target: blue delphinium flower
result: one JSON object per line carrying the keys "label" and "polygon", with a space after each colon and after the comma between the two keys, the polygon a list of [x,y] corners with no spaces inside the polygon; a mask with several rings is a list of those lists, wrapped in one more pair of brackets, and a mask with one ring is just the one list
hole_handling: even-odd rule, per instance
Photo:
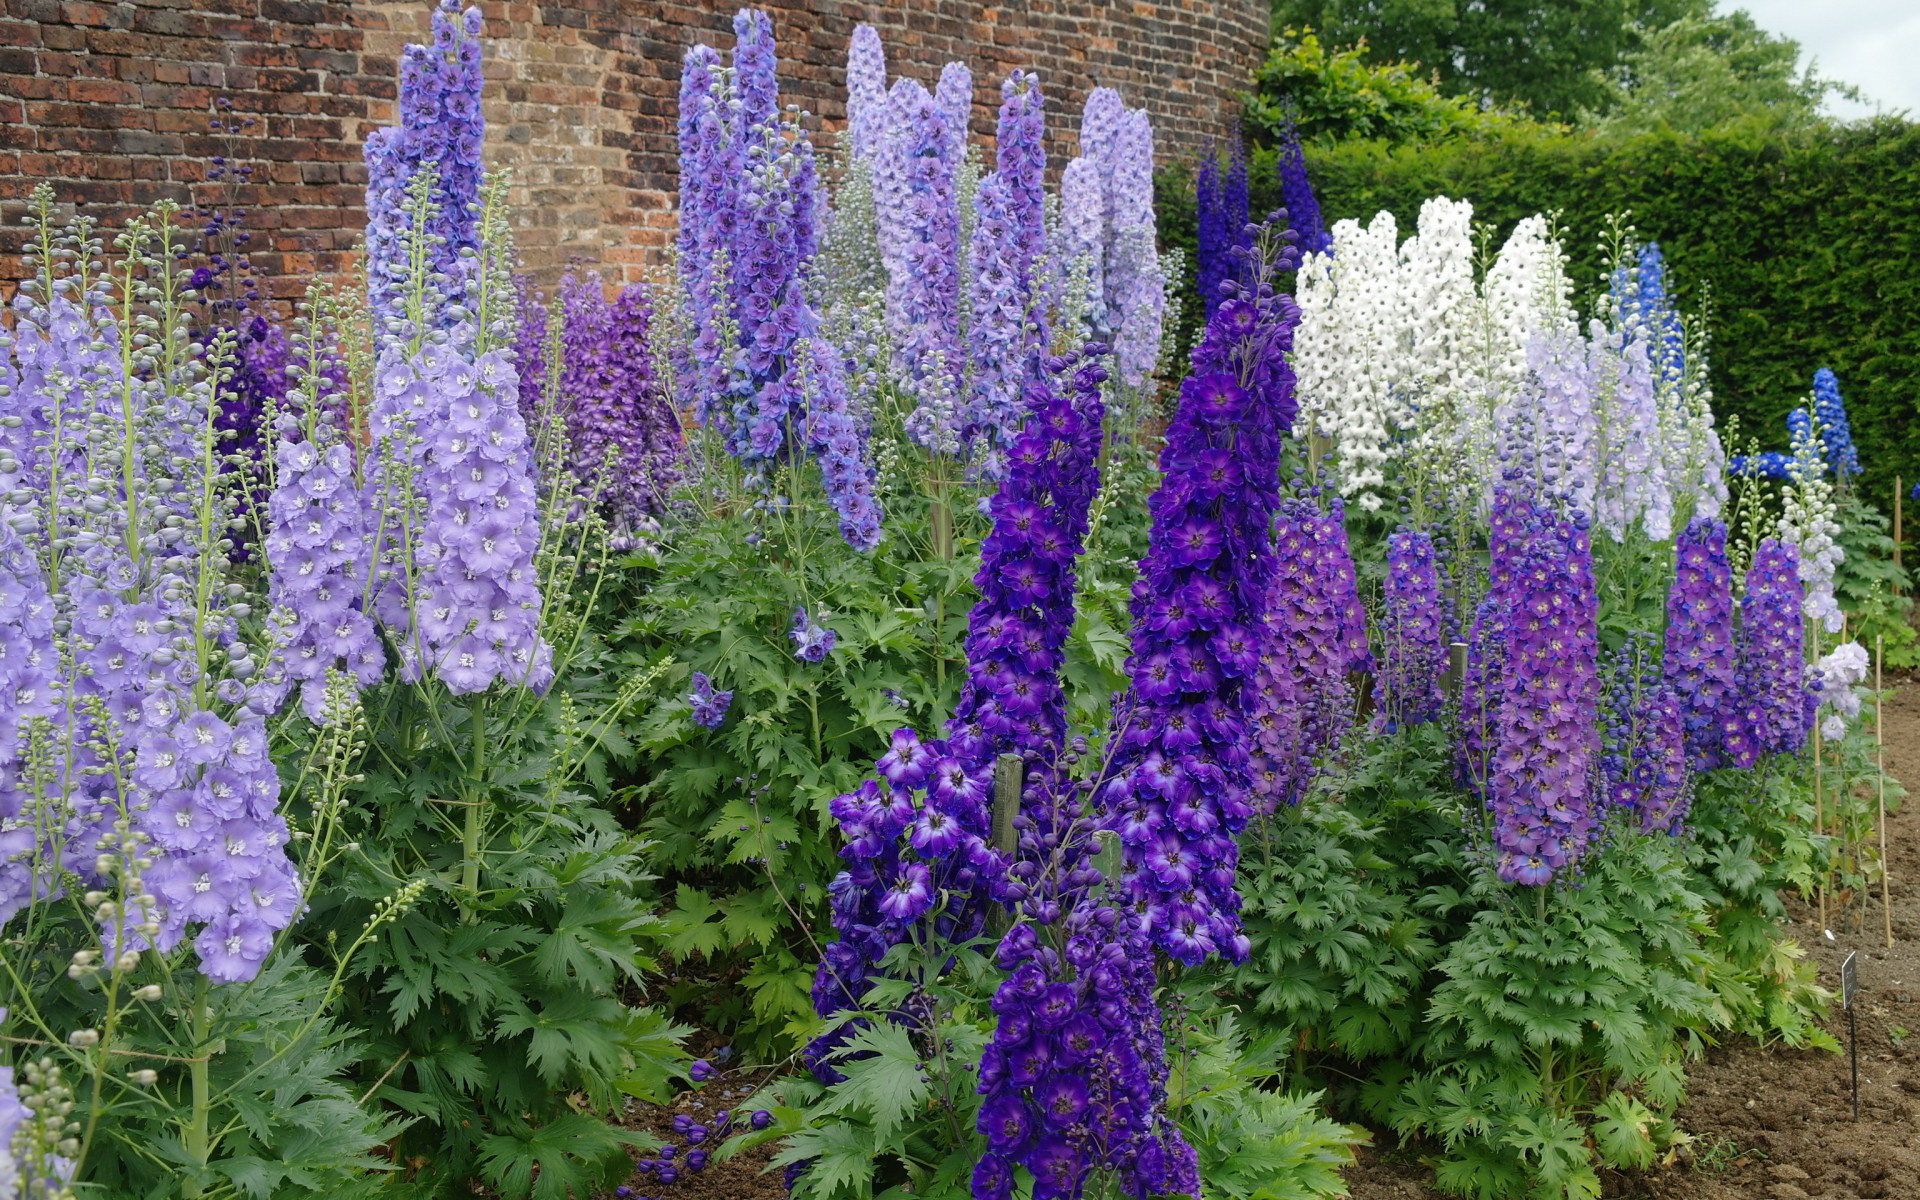
{"label": "blue delphinium flower", "polygon": [[1197,185],[1197,245],[1196,264],[1198,289],[1210,317],[1221,301],[1221,284],[1232,278],[1237,260],[1236,250],[1244,249],[1250,220],[1248,171],[1244,144],[1236,129],[1224,168],[1212,149],[1200,162]]}
{"label": "blue delphinium flower", "polygon": [[1276,160],[1282,204],[1289,217],[1291,227],[1298,236],[1298,246],[1303,255],[1309,253],[1324,254],[1331,251],[1332,241],[1326,229],[1306,168],[1303,149],[1294,122],[1287,120],[1277,147]]}
{"label": "blue delphinium flower", "polygon": [[887,72],[884,48],[878,33],[870,24],[857,25],[849,42],[846,76],[847,96],[847,134],[851,155],[870,164],[878,150],[879,141],[886,122]]}
{"label": "blue delphinium flower", "polygon": [[1826,455],[1828,468],[1841,478],[1859,474],[1862,470],[1843,399],[1834,372],[1822,366],[1815,374],[1813,384],[1813,413],[1819,424],[1820,440]]}

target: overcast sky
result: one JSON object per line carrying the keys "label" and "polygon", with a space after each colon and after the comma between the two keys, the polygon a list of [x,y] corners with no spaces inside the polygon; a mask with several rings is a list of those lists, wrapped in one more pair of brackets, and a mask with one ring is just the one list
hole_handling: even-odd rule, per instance
{"label": "overcast sky", "polygon": [[1799,41],[1804,56],[1815,59],[1821,76],[1857,86],[1868,103],[1859,105],[1844,101],[1828,101],[1836,116],[1854,117],[1880,110],[1908,110],[1910,116],[1920,117],[1920,0],[1723,0],[1722,9],[1745,8],[1761,27]]}

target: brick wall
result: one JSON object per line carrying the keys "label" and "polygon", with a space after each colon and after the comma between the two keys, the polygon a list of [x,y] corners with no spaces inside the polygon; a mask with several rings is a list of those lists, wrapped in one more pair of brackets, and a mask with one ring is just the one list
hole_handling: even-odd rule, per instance
{"label": "brick wall", "polygon": [[[256,266],[282,297],[297,290],[304,275],[347,270],[363,219],[361,145],[369,128],[392,120],[396,61],[404,42],[425,39],[429,0],[0,0],[0,288],[18,277],[19,218],[32,185],[43,178],[110,228],[155,200],[208,200],[207,163],[220,154],[253,164],[254,175],[235,197],[247,211]],[[648,0],[486,0],[488,162],[512,169],[522,256],[549,279],[576,257],[604,263],[612,277],[637,279],[671,237],[676,174],[674,128],[680,56],[697,40],[729,47],[732,5]],[[846,42],[857,22],[873,23],[887,44],[890,74],[917,76],[931,87],[943,62],[960,57],[974,70],[976,139],[990,145],[999,82],[1014,66],[1037,70],[1049,102],[1049,155],[1057,169],[1074,150],[1080,104],[1094,83],[1110,85],[1154,115],[1161,161],[1189,156],[1221,129],[1264,48],[1267,0],[1041,0],[1007,5],[966,0],[916,0],[899,4],[792,0],[769,3],[781,57],[783,98],[814,112],[829,145],[844,116],[842,81]],[[251,126],[232,138],[210,129],[211,106],[223,95]]]}

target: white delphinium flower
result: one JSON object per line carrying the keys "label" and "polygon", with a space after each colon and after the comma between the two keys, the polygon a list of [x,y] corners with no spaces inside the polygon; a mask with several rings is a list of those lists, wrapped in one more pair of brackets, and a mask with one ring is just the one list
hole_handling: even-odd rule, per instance
{"label": "white delphinium flower", "polygon": [[1491,462],[1492,414],[1485,408],[1474,361],[1475,331],[1481,319],[1475,277],[1471,203],[1436,196],[1423,203],[1415,232],[1400,249],[1401,301],[1394,335],[1405,349],[1407,376],[1401,385],[1414,431],[1409,465],[1431,476],[1428,485],[1454,490],[1457,499],[1472,501]]}
{"label": "white delphinium flower", "polygon": [[1846,555],[1836,540],[1839,532],[1831,483],[1827,476],[1823,450],[1815,423],[1810,419],[1789,423],[1797,427],[1792,444],[1792,481],[1785,493],[1778,531],[1781,539],[1796,546],[1799,554],[1798,572],[1805,592],[1804,613],[1810,620],[1817,620],[1827,632],[1839,632],[1845,619],[1834,593],[1836,570]]}
{"label": "white delphinium flower", "polygon": [[1339,491],[1370,511],[1379,510],[1395,434],[1405,426],[1405,338],[1398,319],[1402,309],[1397,230],[1391,214],[1382,212],[1365,228],[1352,221],[1337,222],[1332,234],[1339,256],[1309,255],[1295,284],[1304,314],[1295,334],[1293,359],[1300,410],[1295,431],[1325,438],[1332,442]]}
{"label": "white delphinium flower", "polygon": [[1831,742],[1844,738],[1847,722],[1859,714],[1862,701],[1854,688],[1865,681],[1870,665],[1870,658],[1865,648],[1857,642],[1846,642],[1815,662],[1814,670],[1821,705],[1830,710],[1823,719],[1821,726],[1823,736]]}

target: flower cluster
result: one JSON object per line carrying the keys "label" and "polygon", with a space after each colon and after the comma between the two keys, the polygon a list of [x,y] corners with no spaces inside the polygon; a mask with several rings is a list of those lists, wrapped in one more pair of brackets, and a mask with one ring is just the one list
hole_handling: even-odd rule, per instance
{"label": "flower cluster", "polygon": [[687,696],[693,721],[701,727],[710,729],[719,727],[724,721],[733,696],[732,690],[716,691],[710,678],[704,673],[695,671],[692,675],[692,692]]}
{"label": "flower cluster", "polygon": [[[25,762],[29,729],[37,722],[56,722],[61,712],[59,660],[54,641],[54,610],[42,567],[9,522],[0,522],[0,925],[50,890],[52,883],[37,866],[37,822],[32,808],[36,801]],[[0,347],[0,363],[10,367],[4,347]],[[7,507],[0,501],[0,516]]]}
{"label": "flower cluster", "polygon": [[[882,958],[923,923],[944,939],[958,943],[978,935],[984,901],[1001,893],[1005,867],[981,835],[988,827],[988,786],[985,774],[970,771],[941,741],[923,742],[910,728],[895,731],[889,751],[875,763],[877,776],[831,802],[831,811],[846,842],[839,854],[846,866],[829,886],[829,905],[839,939],[824,949],[812,993],[816,1011],[825,1017],[858,1009]],[[803,1056],[812,1070],[826,1080],[838,1077],[828,1058],[846,1040],[844,1026],[813,1041]]]}
{"label": "flower cluster", "polygon": [[353,440],[325,418],[327,398],[309,392],[312,401],[301,414],[282,414],[275,454],[275,486],[267,503],[268,529],[269,594],[285,656],[284,673],[287,684],[298,687],[304,713],[317,724],[326,720],[329,677],[339,671],[365,688],[378,682],[386,669],[385,653],[367,606],[374,568],[371,495],[362,478]]}
{"label": "flower cluster", "polygon": [[1162,1014],[1155,997],[1154,940],[1148,921],[1110,889],[1087,892],[1055,927],[1022,921],[1002,940],[995,962],[1008,973],[992,1000],[998,1026],[981,1060],[979,1088],[985,1098],[976,1121],[988,1144],[971,1177],[973,1200],[1011,1200],[1018,1166],[1032,1174],[1034,1200],[1080,1200],[1098,1173],[1110,1173],[1124,1195],[1200,1194],[1196,1155],[1165,1112],[1167,1073]]}
{"label": "flower cluster", "polygon": [[1735,651],[1731,571],[1727,556],[1725,525],[1717,519],[1694,517],[1677,540],[1675,574],[1666,605],[1667,631],[1664,658],[1665,676],[1680,707],[1689,765],[1697,772],[1723,766],[1730,720],[1736,699]]}
{"label": "flower cluster", "polygon": [[1442,680],[1448,670],[1448,631],[1444,585],[1433,536],[1425,530],[1402,528],[1390,535],[1387,550],[1388,568],[1383,590],[1382,661],[1375,685],[1375,699],[1384,729],[1390,730],[1437,719],[1443,710]]}
{"label": "flower cluster", "polygon": [[544,298],[534,285],[532,277],[524,273],[515,276],[516,337],[514,347],[514,358],[519,385],[518,404],[524,426],[537,441],[545,423],[548,406],[549,369],[548,344],[550,313]]}
{"label": "flower cluster", "polygon": [[381,451],[381,502],[402,512],[402,523],[382,548],[388,580],[374,606],[382,625],[396,633],[402,678],[412,681],[432,674],[457,695],[483,691],[498,679],[544,691],[552,676],[552,650],[540,632],[541,594],[534,562],[540,531],[526,429],[519,412],[519,381],[508,350],[496,347],[474,357],[471,328],[463,324],[417,347],[396,340],[383,348],[376,369],[370,431]]}
{"label": "flower cluster", "polygon": [[1753,767],[1764,753],[1793,753],[1805,743],[1820,696],[1808,683],[1804,657],[1803,593],[1796,551],[1790,543],[1767,537],[1755,548],[1742,600],[1738,650],[1738,695],[1734,721],[1729,722],[1726,741],[1729,758],[1740,767]]}
{"label": "flower cluster", "polygon": [[952,127],[947,110],[916,80],[900,79],[889,92],[891,119],[885,128],[876,167],[883,251],[888,265],[887,308],[897,376],[908,388],[915,404],[908,429],[917,442],[937,452],[959,452],[954,375],[963,367],[960,334],[960,226],[955,184],[963,152],[963,132]]}
{"label": "flower cluster", "polygon": [[805,607],[796,609],[789,634],[795,644],[795,656],[804,662],[814,663],[822,662],[833,649],[837,640],[836,631],[820,625],[810,617]]}
{"label": "flower cluster", "polygon": [[1282,207],[1288,213],[1290,225],[1298,237],[1297,244],[1303,254],[1331,255],[1333,242],[1324,225],[1320,209],[1307,172],[1303,150],[1295,123],[1289,119],[1284,126],[1276,150],[1276,161]]}
{"label": "flower cluster", "polygon": [[879,149],[879,142],[886,123],[887,87],[887,72],[884,48],[878,33],[871,25],[862,24],[855,27],[849,44],[846,74],[847,100],[847,129],[850,157],[870,164]]}
{"label": "flower cluster", "polygon": [[[1081,170],[1097,181],[1099,226],[1079,225],[1070,236],[1075,245],[1071,258],[1084,252],[1093,258],[1100,285],[1094,327],[1112,346],[1120,381],[1130,388],[1142,387],[1158,362],[1162,321],[1166,303],[1166,278],[1158,258],[1153,199],[1153,131],[1145,111],[1127,109],[1117,92],[1109,88],[1095,88],[1085,103],[1080,139],[1082,157],[1093,165]],[[1084,222],[1093,215],[1093,205],[1076,203],[1073,221]]]}
{"label": "flower cluster", "polygon": [[1075,362],[1053,361],[1054,375],[1064,386],[1037,383],[1027,390],[1028,421],[1007,452],[1008,470],[988,509],[994,526],[981,547],[981,565],[974,579],[982,596],[971,612],[966,646],[968,672],[948,730],[953,752],[972,771],[988,770],[1001,753],[1018,753],[1031,772],[1052,764],[1066,744],[1066,702],[1059,675],[1074,614],[1077,561],[1088,526],[1090,504],[1097,489],[1105,412],[1100,393],[1108,373],[1094,361],[1105,349],[1094,343]]}
{"label": "flower cluster", "polygon": [[619,533],[628,537],[655,524],[677,479],[684,445],[673,408],[654,378],[649,343],[651,307],[644,287],[630,284],[609,304],[598,276],[568,274],[562,281],[559,296],[563,312],[560,396],[573,474],[585,493],[596,496]]}
{"label": "flower cluster", "polygon": [[1599,760],[1598,727],[1600,684],[1598,673],[1597,598],[1588,532],[1583,518],[1557,519],[1542,513],[1513,564],[1503,654],[1487,779],[1487,802],[1493,816],[1493,841],[1500,878],[1527,886],[1542,886],[1576,865],[1596,831],[1597,819],[1593,804]]}
{"label": "flower cluster", "polygon": [[1259,628],[1259,653],[1250,710],[1252,788],[1262,810],[1299,803],[1324,756],[1335,753],[1353,715],[1353,675],[1372,669],[1364,616],[1344,523],[1344,505],[1336,498],[1324,514],[1310,497],[1284,499],[1274,522],[1272,558],[1276,562]]}
{"label": "flower cluster", "polygon": [[1839,646],[1818,660],[1815,665],[1816,686],[1819,705],[1829,710],[1821,725],[1822,736],[1831,742],[1845,737],[1846,722],[1857,716],[1861,708],[1861,699],[1855,688],[1865,681],[1871,664],[1867,650],[1857,642],[1850,641]]}
{"label": "flower cluster", "polygon": [[375,317],[385,322],[403,314],[402,294],[409,276],[407,183],[422,167],[431,165],[435,172],[433,215],[428,223],[431,278],[450,305],[465,307],[470,280],[462,256],[477,252],[484,121],[481,109],[483,78],[480,40],[482,20],[479,8],[460,9],[460,0],[440,0],[432,19],[431,45],[408,44],[401,58],[398,109],[401,124],[373,131],[367,139],[368,195],[367,259],[370,300]]}
{"label": "flower cluster", "polygon": [[806,290],[811,263],[818,246],[817,175],[811,143],[802,130],[777,112],[776,63],[770,22],[765,13],[749,9],[737,13],[735,63],[731,77],[718,69],[718,54],[700,47],[689,53],[681,91],[682,202],[681,273],[695,334],[683,371],[702,422],[725,429],[728,450],[759,474],[803,448],[819,460],[828,496],[839,514],[844,538],[859,550],[872,549],[880,539],[880,519],[863,426],[852,412],[842,353],[824,338],[820,316]]}
{"label": "flower cluster", "polygon": [[1151,541],[1132,595],[1133,645],[1128,664],[1131,690],[1116,701],[1105,803],[1123,840],[1129,883],[1149,912],[1149,930],[1156,943],[1181,962],[1198,963],[1214,952],[1241,960],[1249,944],[1239,929],[1235,838],[1252,814],[1246,726],[1259,659],[1261,627],[1275,565],[1269,529],[1278,501],[1279,440],[1293,420],[1292,373],[1285,360],[1299,309],[1271,287],[1272,270],[1292,268],[1292,248],[1269,226],[1258,241],[1261,259],[1248,292],[1220,305],[1195,351],[1161,455],[1163,481],[1150,500]]}
{"label": "flower cluster", "polygon": [[1846,555],[1838,540],[1840,529],[1837,518],[1833,481],[1827,477],[1827,461],[1815,426],[1802,409],[1797,411],[1791,423],[1793,434],[1790,483],[1784,490],[1777,536],[1794,548],[1807,618],[1818,622],[1830,634],[1842,630],[1846,619],[1835,595],[1836,574]]}
{"label": "flower cluster", "polygon": [[1044,204],[1043,97],[1033,76],[1017,71],[1005,82],[999,122],[998,169],[982,181],[975,196],[976,212],[968,262],[971,326],[967,343],[971,375],[971,397],[959,435],[969,448],[985,439],[984,471],[991,476],[999,474],[999,454],[1020,429],[1021,399],[1026,387],[1040,378],[1047,341],[1045,313],[1038,296],[1038,269],[1044,241]]}
{"label": "flower cluster", "polygon": [[1490,561],[1488,589],[1477,607],[1467,635],[1467,657],[1459,702],[1458,776],[1475,794],[1485,799],[1492,756],[1495,752],[1500,690],[1507,663],[1507,623],[1518,602],[1517,562],[1546,518],[1523,493],[1504,487],[1495,493],[1490,515],[1489,538]]}
{"label": "flower cluster", "polygon": [[1235,133],[1223,172],[1218,156],[1210,151],[1200,162],[1197,184],[1197,286],[1209,317],[1222,300],[1222,284],[1231,279],[1236,266],[1235,249],[1244,249],[1251,218],[1245,144]]}
{"label": "flower cluster", "polygon": [[1665,260],[1658,244],[1650,241],[1615,267],[1610,280],[1609,299],[1623,332],[1646,345],[1662,383],[1677,388],[1686,374],[1686,352],[1684,324],[1668,293]]}
{"label": "flower cluster", "polygon": [[1607,677],[1603,711],[1603,741],[1602,772],[1607,800],[1614,808],[1634,814],[1642,831],[1678,834],[1684,825],[1689,796],[1683,711],[1672,684],[1664,678],[1659,652],[1650,633],[1638,631],[1614,654]]}

